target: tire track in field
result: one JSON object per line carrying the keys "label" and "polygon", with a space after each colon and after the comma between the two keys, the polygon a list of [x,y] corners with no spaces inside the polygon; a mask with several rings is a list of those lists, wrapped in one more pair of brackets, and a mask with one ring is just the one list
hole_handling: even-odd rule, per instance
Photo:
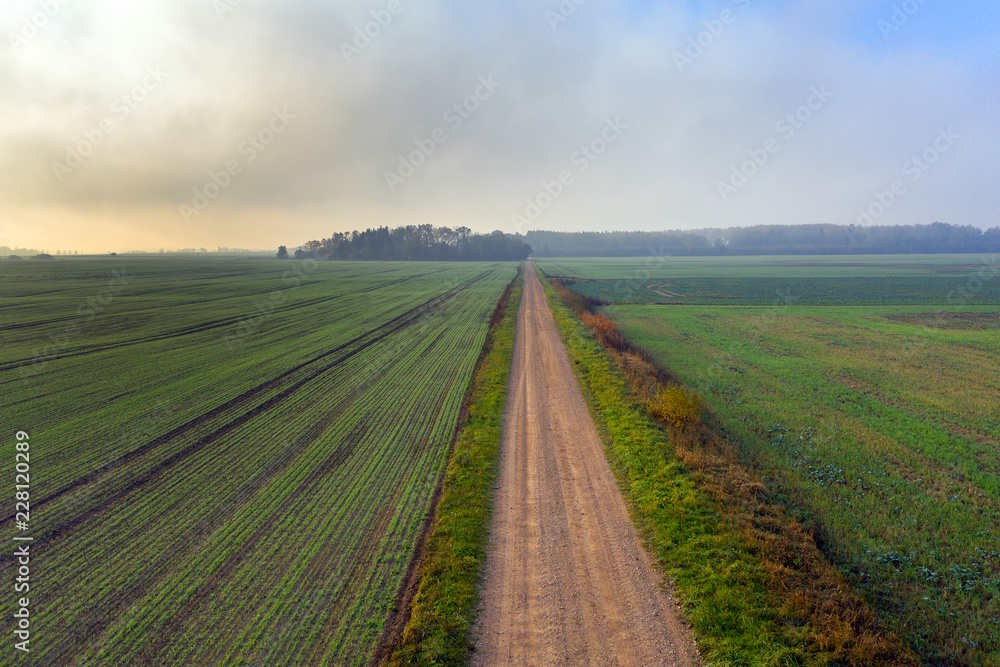
{"label": "tire track in field", "polygon": [[689,667],[702,664],[691,636],[661,586],[661,579],[641,545],[605,455],[603,445],[568,358],[541,285],[529,261],[518,321],[493,520],[482,596],[483,610],[476,628],[477,641],[473,667],[524,665],[608,665]]}
{"label": "tire track in field", "polygon": [[[238,317],[233,317],[201,323],[173,331],[147,336],[117,343],[82,346],[72,351],[44,357],[46,362],[93,354],[130,347],[136,345],[160,341],[227,327],[237,324],[245,319],[245,314]],[[0,371],[5,371],[33,365],[35,359],[21,359],[0,364]],[[316,301],[328,301],[342,298],[339,296],[325,297]],[[296,309],[304,304],[297,304],[287,309]],[[286,309],[275,309],[274,314],[282,312]]]}
{"label": "tire track in field", "polygon": [[[207,601],[218,587],[267,534],[271,533],[276,522],[287,515],[290,509],[304,497],[316,492],[328,473],[344,463],[354,442],[350,439],[328,454],[320,464],[310,471],[306,478],[264,521],[238,550],[230,555],[209,582],[205,582],[183,604],[184,613],[173,614],[168,627],[178,629],[183,625],[182,619]],[[153,563],[133,580],[129,590],[120,595],[117,603],[104,607],[82,633],[72,633],[59,639],[66,646],[99,641],[104,632],[120,617],[118,613],[146,595],[169,573],[169,568],[162,567],[165,562],[172,562],[192,548],[189,542],[181,553],[171,552],[170,557]],[[354,557],[351,575],[368,561],[384,537],[384,528],[393,515],[394,500],[383,515],[379,516],[374,530],[366,530],[370,537],[361,549],[361,558]],[[483,274],[451,290],[451,294],[438,295],[421,305],[430,307],[421,309],[417,316],[378,337],[378,341],[429,314],[470,285],[485,278],[488,274]],[[341,415],[339,411],[314,424],[299,438],[313,441]],[[398,359],[386,364],[367,384],[373,383],[397,366]],[[404,491],[400,484],[388,489],[395,499]],[[88,512],[80,521],[97,517],[98,512]],[[170,637],[170,632],[159,631],[157,637]],[[288,457],[288,465],[292,464],[302,448],[295,455]],[[286,465],[272,470],[272,475],[286,469]],[[318,377],[319,372],[298,385]],[[349,356],[360,353],[360,348],[351,352]],[[81,522],[75,521],[65,531]],[[46,546],[39,541],[35,542],[39,547]],[[231,507],[230,515],[239,508]],[[374,344],[374,339],[363,347]],[[323,370],[327,370],[336,364],[331,364]],[[263,480],[255,488],[263,486]]]}
{"label": "tire track in field", "polygon": [[[89,510],[35,537],[35,544],[40,546],[87,520],[90,516],[110,507],[154,478],[222,436],[281,403],[302,387],[343,362],[384,339],[410,326],[471,286],[489,276],[493,271],[487,271],[458,286],[433,297],[375,329],[321,354],[253,388],[200,416],[145,444],[97,470],[61,488],[37,502],[36,511],[126,465],[137,458],[226,412],[242,407],[261,394],[277,387],[291,375],[352,346],[356,347],[291,384],[261,403],[235,417],[212,432],[173,454],[142,476],[101,500],[100,506]],[[0,555],[0,573],[15,559],[12,555]],[[0,520],[0,525],[4,525],[15,518],[13,513]]]}
{"label": "tire track in field", "polygon": [[[146,596],[166,577],[172,576],[168,564],[183,561],[203,546],[203,539],[192,539],[184,543],[180,549],[172,549],[168,555],[150,563],[133,585],[113,602],[102,610],[100,617],[79,636],[64,638],[67,647],[89,642],[92,646],[104,641],[103,634],[118,617],[118,612]],[[259,543],[263,536],[261,530],[270,530],[282,513],[287,514],[298,500],[315,492],[318,480],[317,470],[313,470],[306,479],[312,488],[300,489],[282,503],[277,514],[270,514],[264,525],[258,527],[237,554],[228,556],[224,573],[213,576],[213,586],[200,586],[197,599],[187,598],[185,602],[185,614],[202,606],[218,586],[254,545]],[[198,536],[208,536],[230,520],[244,506],[253,500],[249,497],[242,497],[241,492],[221,506],[219,511],[198,523]],[[356,427],[345,436],[345,441],[325,458],[322,467],[328,472],[343,464],[359,438],[363,437],[365,431]],[[292,455],[282,458],[283,465],[267,468],[244,487],[256,492],[269,479],[293,465],[302,448],[311,443],[307,442]],[[353,397],[348,396],[334,408],[321,425],[313,424],[298,440],[311,440],[320,436],[324,428],[350,408]],[[184,629],[183,616],[173,614],[168,623],[170,628],[177,630]],[[398,360],[379,370],[378,378],[373,378],[369,384],[377,384],[379,378],[383,377],[395,368]],[[170,633],[160,630],[156,632],[156,642],[166,641],[159,638]],[[362,517],[347,517],[354,524]],[[147,655],[156,657],[156,651]],[[154,664],[151,659],[145,664]]]}
{"label": "tire track in field", "polygon": [[[322,655],[334,655],[345,664],[356,664],[358,650],[363,651],[354,635],[344,632],[346,615],[353,618],[369,609],[371,597],[386,593],[378,571],[370,568],[377,554],[386,553],[387,540],[396,548],[401,548],[400,529],[386,533],[385,517],[365,521],[362,526],[356,517],[345,515],[338,520],[336,532],[342,535],[357,534],[360,530],[365,536],[364,542],[345,551],[332,552],[313,560],[301,576],[290,596],[297,597],[301,594],[301,582],[329,579],[327,572],[347,567],[337,578],[341,582],[355,581],[364,575],[365,587],[346,588],[346,597],[336,589],[322,591],[313,603],[322,605],[324,622],[320,635],[329,639],[308,646],[303,638],[297,641],[286,654],[301,660],[298,664],[323,664]],[[444,375],[436,374],[433,384],[451,388],[437,396],[412,405],[410,412],[399,416],[399,422],[410,425],[406,430],[420,430],[423,434],[419,440],[408,445],[401,441],[394,452],[385,451],[379,458],[367,461],[368,473],[358,470],[347,473],[347,477],[368,478],[372,471],[384,468],[381,461],[388,457],[403,455],[404,450],[408,459],[417,460],[415,449],[422,450],[432,441],[452,441],[457,430],[457,422],[443,435],[433,427],[447,406],[447,397],[453,393],[457,372],[456,368]],[[418,534],[423,535],[432,517],[432,512],[424,511],[416,515],[405,510],[409,507],[424,507],[427,501],[408,479],[421,478],[429,472],[422,469],[397,469],[393,479],[379,478],[378,487],[371,487],[367,493],[375,498],[393,518],[393,522],[412,522],[419,527]],[[416,557],[412,555],[406,562],[408,569],[413,566]],[[440,342],[439,336],[426,346],[428,350]],[[387,397],[379,400],[392,404],[396,399]],[[387,493],[392,499],[386,504],[382,499]],[[419,358],[426,364],[427,350]],[[391,597],[398,600],[398,593],[394,588]],[[375,613],[381,615],[383,611],[376,608]],[[349,648],[356,652],[342,653]],[[380,587],[372,588],[378,582]]]}
{"label": "tire track in field", "polygon": [[[246,314],[235,317],[231,317],[201,323],[173,331],[143,337],[121,342],[101,345],[82,346],[74,350],[46,357],[46,362],[87,355],[185,336],[235,325],[246,319]],[[271,314],[276,315],[306,307],[314,306],[344,298],[344,293],[330,296],[320,297],[275,309]],[[376,291],[447,270],[446,269],[405,277],[355,291],[352,295]],[[36,359],[21,359],[0,363],[0,371],[6,371],[33,365]],[[35,323],[24,323],[0,327],[0,332],[6,328],[34,327]],[[263,294],[284,291],[288,287],[277,290],[271,289],[259,292]],[[76,316],[47,321],[77,320]],[[204,304],[204,300],[190,303]],[[235,298],[246,298],[249,293]]]}
{"label": "tire track in field", "polygon": [[[159,629],[153,630],[158,647],[164,645],[173,636],[186,630],[186,621],[206,606],[237,567],[244,566],[247,555],[267,536],[273,536],[276,522],[296,514],[295,505],[318,493],[328,474],[342,464],[359,439],[363,438],[368,429],[355,428],[345,437],[345,441],[312,469],[303,481],[297,483],[296,489],[255,530],[247,542],[242,542],[239,550],[229,555],[221,567],[191,595],[187,595],[180,609],[171,612],[171,618]],[[376,494],[386,509],[375,520],[363,523],[363,532],[367,537],[362,546],[352,551],[347,573],[340,576],[341,581],[347,582],[356,580],[374,559],[374,555],[381,550],[388,523],[398,511],[399,498],[407,487],[402,484],[383,481],[382,487],[390,498],[387,505],[382,491]],[[363,591],[357,591],[349,600],[335,598],[332,606],[327,606],[324,616],[332,621],[353,604]],[[325,424],[315,423],[300,439],[313,440],[341,415],[337,412],[322,420]],[[327,558],[319,557],[311,563],[304,576],[305,580],[315,580],[323,570],[328,568]],[[358,520],[366,517],[344,517],[353,526],[349,532],[358,530]],[[382,374],[393,371],[398,363],[398,358]],[[442,401],[437,399],[435,409],[440,409]],[[125,597],[131,600],[135,598],[134,591]],[[223,523],[224,519],[215,521],[215,527]],[[318,646],[317,650],[324,651],[328,646]]]}
{"label": "tire track in field", "polygon": [[[179,635],[194,612],[208,602],[226,579],[265,538],[273,537],[275,524],[289,516],[289,510],[300,498],[316,492],[328,473],[337,467],[338,461],[342,463],[345,457],[344,449],[354,450],[355,442],[345,442],[324,459],[322,463],[314,468],[260,524],[250,537],[241,543],[209,577],[203,580],[195,591],[187,596],[178,609],[172,610],[170,618],[156,633],[153,655],[159,655],[161,651],[175,636]],[[395,489],[395,494],[376,521],[375,529],[367,531],[370,537],[360,556],[353,559],[354,565],[343,581],[353,581],[356,571],[369,565],[371,555],[377,547],[394,512],[396,498],[403,491],[401,487]],[[317,437],[323,431],[314,425],[312,436]],[[135,598],[129,597],[128,604]]]}

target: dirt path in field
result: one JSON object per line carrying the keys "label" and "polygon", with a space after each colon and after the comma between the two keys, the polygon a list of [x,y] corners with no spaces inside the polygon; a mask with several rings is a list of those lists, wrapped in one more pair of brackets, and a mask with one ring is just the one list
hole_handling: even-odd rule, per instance
{"label": "dirt path in field", "polygon": [[540,282],[529,262],[526,273],[524,295],[518,315],[517,334],[481,616],[476,629],[477,645],[472,666],[544,665],[603,666],[701,665],[688,628],[678,618],[673,600],[660,588],[660,579],[640,543],[605,457],[601,442],[560,339]]}
{"label": "dirt path in field", "polygon": [[658,288],[663,288],[665,285],[668,286],[670,285],[666,283],[661,283],[653,285],[648,285],[646,288],[656,293],[669,298],[684,298],[685,295],[683,295],[668,291],[663,291]]}

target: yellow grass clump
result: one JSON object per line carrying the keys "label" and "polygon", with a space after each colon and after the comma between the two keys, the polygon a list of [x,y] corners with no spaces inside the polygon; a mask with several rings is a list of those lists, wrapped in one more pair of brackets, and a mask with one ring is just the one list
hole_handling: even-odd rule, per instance
{"label": "yellow grass clump", "polygon": [[678,428],[699,424],[703,407],[703,399],[691,390],[678,385],[670,385],[659,393],[655,398],[648,402],[647,408],[652,416]]}

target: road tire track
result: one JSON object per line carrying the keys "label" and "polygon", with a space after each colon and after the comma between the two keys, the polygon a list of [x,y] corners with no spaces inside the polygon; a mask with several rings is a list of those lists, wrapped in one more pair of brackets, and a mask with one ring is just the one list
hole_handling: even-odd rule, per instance
{"label": "road tire track", "polygon": [[556,665],[688,666],[702,664],[691,634],[642,547],[604,453],[603,445],[578,385],[540,283],[529,262],[518,322],[494,513],[473,666]]}
{"label": "road tire track", "polygon": [[[487,272],[431,298],[415,306],[372,331],[368,332],[298,365],[160,436],[124,454],[115,460],[42,497],[35,509],[43,509],[52,503],[95,482],[127,465],[137,458],[164,446],[174,439],[215,417],[235,411],[234,415],[209,433],[168,456],[140,476],[123,482],[122,486],[109,490],[98,505],[89,507],[56,525],[48,526],[35,536],[35,543],[40,547],[109,508],[226,434],[275,407],[306,385],[350,358],[389,336],[414,325],[420,319],[432,314],[446,302],[492,273]],[[9,554],[0,555],[0,573],[4,572],[16,559]],[[15,517],[11,514],[0,519],[0,526],[6,526]],[[277,392],[267,398],[269,389]],[[299,370],[305,375],[296,380]]]}

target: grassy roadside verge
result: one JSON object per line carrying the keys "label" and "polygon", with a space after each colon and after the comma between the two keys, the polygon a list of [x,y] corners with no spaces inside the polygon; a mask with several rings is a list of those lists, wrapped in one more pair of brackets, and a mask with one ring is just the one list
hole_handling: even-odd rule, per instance
{"label": "grassy roadside verge", "polygon": [[610,461],[642,534],[681,597],[707,663],[714,665],[918,665],[899,640],[883,632],[868,609],[822,557],[809,534],[770,501],[766,488],[732,460],[727,443],[702,424],[676,428],[652,422],[639,396],[656,391],[671,379],[617,333],[610,321],[590,314],[584,297],[556,288],[541,278],[567,350],[602,435]]}
{"label": "grassy roadside verge", "polygon": [[522,271],[497,313],[472,380],[467,409],[445,475],[440,498],[427,540],[419,587],[413,601],[411,612],[399,645],[386,664],[393,666],[410,665],[464,665],[472,651],[469,634],[474,623],[478,597],[477,589],[485,566],[487,544],[508,384],[512,364],[517,312],[523,285]]}

